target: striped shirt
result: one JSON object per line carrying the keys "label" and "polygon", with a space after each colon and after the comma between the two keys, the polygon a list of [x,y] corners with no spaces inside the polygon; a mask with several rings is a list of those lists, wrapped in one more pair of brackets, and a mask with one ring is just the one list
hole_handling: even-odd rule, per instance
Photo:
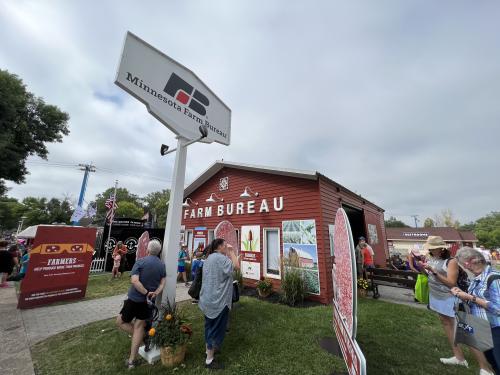
{"label": "striped shirt", "polygon": [[473,279],[469,287],[469,294],[488,301],[487,308],[485,309],[477,304],[470,302],[471,312],[474,315],[489,320],[491,327],[496,327],[500,326],[500,279],[493,280],[489,288],[487,288],[487,284],[488,276],[494,274],[499,274],[491,269],[491,266],[487,266],[483,272]]}

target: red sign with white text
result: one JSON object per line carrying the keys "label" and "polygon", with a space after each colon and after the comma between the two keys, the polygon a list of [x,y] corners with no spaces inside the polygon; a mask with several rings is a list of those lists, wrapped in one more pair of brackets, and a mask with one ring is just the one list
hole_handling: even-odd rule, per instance
{"label": "red sign with white text", "polygon": [[69,299],[83,298],[85,295],[90,267],[96,239],[96,228],[90,228],[59,226],[49,226],[39,225],[30,254],[28,269],[25,277],[21,283],[21,291],[18,303],[18,308],[29,308]]}

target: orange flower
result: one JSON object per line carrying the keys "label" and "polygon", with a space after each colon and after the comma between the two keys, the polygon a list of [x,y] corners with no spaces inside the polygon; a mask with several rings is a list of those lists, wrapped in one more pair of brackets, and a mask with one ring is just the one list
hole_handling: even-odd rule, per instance
{"label": "orange flower", "polygon": [[155,328],[151,328],[148,333],[150,337],[154,336],[156,331]]}
{"label": "orange flower", "polygon": [[165,320],[169,321],[173,318],[171,314],[167,314],[165,317]]}

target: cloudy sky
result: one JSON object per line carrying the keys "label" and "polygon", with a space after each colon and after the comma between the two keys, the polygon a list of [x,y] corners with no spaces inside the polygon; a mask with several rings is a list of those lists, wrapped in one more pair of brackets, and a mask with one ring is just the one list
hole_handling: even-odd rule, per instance
{"label": "cloudy sky", "polygon": [[[500,210],[500,6],[499,2],[441,1],[335,1],[301,2],[279,1],[100,1],[0,1],[0,68],[20,75],[31,91],[70,113],[70,135],[60,144],[50,144],[50,162],[64,164],[93,163],[99,168],[90,178],[86,201],[113,184],[115,179],[139,195],[169,187],[174,156],[159,157],[159,143],[175,144],[173,134],[148,114],[144,106],[113,84],[125,34],[128,29],[193,70],[232,110],[232,142],[230,146],[195,144],[188,149],[187,183],[217,159],[282,167],[317,170],[386,209],[386,216],[394,215],[411,224],[410,215],[431,216],[449,207],[461,221],[473,220],[493,210]],[[33,157],[26,185],[9,184],[11,196],[78,196],[83,173],[70,166],[45,165]]]}

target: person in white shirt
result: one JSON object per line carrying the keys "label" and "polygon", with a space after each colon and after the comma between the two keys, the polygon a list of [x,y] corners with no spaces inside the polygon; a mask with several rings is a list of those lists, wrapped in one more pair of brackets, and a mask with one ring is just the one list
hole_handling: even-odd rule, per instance
{"label": "person in white shirt", "polygon": [[492,258],[490,250],[485,249],[485,248],[482,244],[480,247],[480,251],[483,255],[486,261],[487,265],[491,265]]}

